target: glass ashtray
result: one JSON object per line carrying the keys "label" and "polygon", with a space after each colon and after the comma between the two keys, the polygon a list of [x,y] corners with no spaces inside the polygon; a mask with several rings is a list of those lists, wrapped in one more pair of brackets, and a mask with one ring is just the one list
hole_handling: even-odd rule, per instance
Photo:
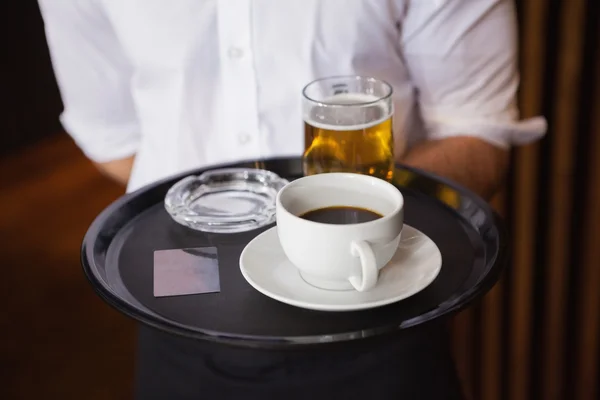
{"label": "glass ashtray", "polygon": [[259,169],[229,168],[208,171],[196,176],[189,176],[177,182],[170,188],[165,197],[165,207],[167,211],[176,222],[195,230],[216,233],[235,233],[248,231],[265,226],[275,221],[275,202],[277,193],[288,181],[269,171]]}

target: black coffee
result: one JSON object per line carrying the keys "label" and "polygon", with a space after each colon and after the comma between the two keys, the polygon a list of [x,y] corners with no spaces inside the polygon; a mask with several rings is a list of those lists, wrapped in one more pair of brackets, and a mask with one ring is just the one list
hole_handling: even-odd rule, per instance
{"label": "black coffee", "polygon": [[332,224],[354,224],[372,221],[383,216],[371,210],[361,208],[344,206],[335,206],[333,207],[328,207],[312,210],[300,215],[300,218],[316,222]]}

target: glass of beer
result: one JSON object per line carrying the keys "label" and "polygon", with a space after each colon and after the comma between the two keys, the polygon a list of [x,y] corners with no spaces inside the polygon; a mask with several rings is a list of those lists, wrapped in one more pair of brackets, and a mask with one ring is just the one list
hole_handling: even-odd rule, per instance
{"label": "glass of beer", "polygon": [[305,151],[303,157],[304,174],[309,175],[330,172],[351,172],[371,175],[387,180],[392,178],[394,167],[392,118],[393,114],[392,87],[385,82],[371,77],[355,76],[342,76],[319,79],[308,84],[303,91],[303,113],[305,132]]}

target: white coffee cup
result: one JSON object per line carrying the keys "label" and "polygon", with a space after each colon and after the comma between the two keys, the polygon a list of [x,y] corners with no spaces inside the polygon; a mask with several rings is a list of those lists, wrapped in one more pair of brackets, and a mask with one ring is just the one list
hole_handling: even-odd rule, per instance
{"label": "white coffee cup", "polygon": [[[301,275],[306,282],[316,287],[331,290],[348,290],[367,291],[376,286],[380,269],[389,262],[397,250],[403,225],[403,214],[404,202],[402,194],[395,186],[381,179],[365,175],[350,173],[325,173],[303,177],[291,182],[282,188],[276,198],[277,231],[281,245],[287,257],[299,270]],[[352,224],[331,224],[312,221],[299,217],[307,212],[323,208],[341,206],[368,209],[383,216],[368,222]]]}

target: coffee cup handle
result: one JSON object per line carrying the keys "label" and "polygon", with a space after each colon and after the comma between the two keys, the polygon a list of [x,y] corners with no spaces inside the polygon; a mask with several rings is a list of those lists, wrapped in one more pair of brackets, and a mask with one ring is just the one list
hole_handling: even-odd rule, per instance
{"label": "coffee cup handle", "polygon": [[376,285],[378,277],[378,270],[375,255],[370,245],[364,241],[356,241],[351,243],[351,254],[356,257],[360,257],[361,267],[361,273],[362,277],[352,276],[349,278],[349,282],[357,291],[362,292],[370,290]]}

